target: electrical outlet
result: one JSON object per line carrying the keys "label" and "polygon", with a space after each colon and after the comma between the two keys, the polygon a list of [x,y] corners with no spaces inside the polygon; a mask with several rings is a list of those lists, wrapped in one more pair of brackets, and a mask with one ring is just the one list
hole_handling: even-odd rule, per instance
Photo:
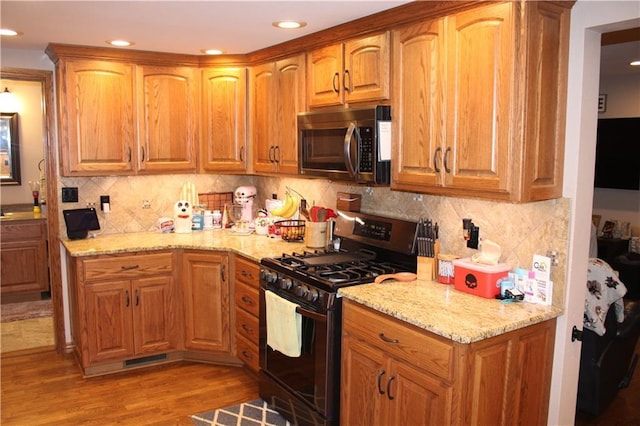
{"label": "electrical outlet", "polygon": [[78,202],[78,188],[76,187],[63,187],[62,190],[62,201],[63,203],[74,202]]}

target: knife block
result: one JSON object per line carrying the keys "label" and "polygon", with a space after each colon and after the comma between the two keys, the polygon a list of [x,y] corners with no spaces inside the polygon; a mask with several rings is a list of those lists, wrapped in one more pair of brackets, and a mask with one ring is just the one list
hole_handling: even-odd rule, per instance
{"label": "knife block", "polygon": [[418,279],[433,281],[437,280],[438,274],[438,267],[437,257],[439,253],[440,244],[437,240],[434,245],[434,257],[429,257],[417,256],[417,271]]}

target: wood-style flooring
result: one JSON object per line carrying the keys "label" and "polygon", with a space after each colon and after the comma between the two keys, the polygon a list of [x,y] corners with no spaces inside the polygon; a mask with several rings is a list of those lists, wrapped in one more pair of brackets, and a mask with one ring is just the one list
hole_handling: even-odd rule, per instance
{"label": "wood-style flooring", "polygon": [[53,325],[53,317],[42,317],[10,322],[0,323],[0,331],[1,335],[0,346],[0,351],[3,355],[8,352],[25,351],[36,348],[43,348],[51,349],[55,347],[55,341]]}
{"label": "wood-style flooring", "polygon": [[73,357],[69,354],[61,355],[51,351],[41,353],[2,358],[1,375],[0,423],[4,426],[19,425],[110,425],[114,424],[131,425],[192,425],[190,415],[228,406],[258,398],[257,379],[241,368],[182,362],[144,368],[105,376],[83,379]]}

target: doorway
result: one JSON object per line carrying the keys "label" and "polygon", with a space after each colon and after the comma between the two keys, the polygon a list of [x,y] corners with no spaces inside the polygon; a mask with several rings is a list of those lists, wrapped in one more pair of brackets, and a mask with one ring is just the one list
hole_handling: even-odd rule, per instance
{"label": "doorway", "polygon": [[[53,315],[48,321],[47,325],[38,325],[39,331],[43,327],[49,327],[48,341],[39,337],[34,340],[48,343],[44,347],[54,348],[61,353],[65,347],[64,323],[62,314],[63,308],[60,266],[60,249],[58,240],[59,228],[58,200],[56,199],[57,189],[56,157],[54,131],[53,73],[50,71],[1,67],[2,81],[14,81],[18,83],[30,83],[39,88],[41,95],[40,103],[42,118],[42,151],[43,163],[35,163],[44,169],[44,183],[47,193],[53,196],[47,197],[46,226],[47,244],[45,256],[47,260],[49,272],[49,291]],[[23,180],[22,184],[28,186],[28,180]]]}

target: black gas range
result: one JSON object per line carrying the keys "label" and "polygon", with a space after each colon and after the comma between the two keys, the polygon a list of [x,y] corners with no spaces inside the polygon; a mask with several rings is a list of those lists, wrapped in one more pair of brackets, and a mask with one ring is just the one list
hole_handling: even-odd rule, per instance
{"label": "black gas range", "polygon": [[[403,220],[352,212],[338,212],[334,227],[334,236],[340,239],[340,248],[328,250],[303,250],[299,252],[261,260],[260,283],[260,364],[261,368],[259,386],[260,396],[273,406],[292,423],[302,425],[337,425],[339,421],[340,350],[341,332],[341,304],[337,294],[338,290],[343,287],[373,282],[378,275],[399,272],[416,272],[417,259],[412,252],[417,223]],[[301,317],[301,355],[297,357],[287,356],[267,346],[265,292],[270,292],[296,305],[296,311]]]}

